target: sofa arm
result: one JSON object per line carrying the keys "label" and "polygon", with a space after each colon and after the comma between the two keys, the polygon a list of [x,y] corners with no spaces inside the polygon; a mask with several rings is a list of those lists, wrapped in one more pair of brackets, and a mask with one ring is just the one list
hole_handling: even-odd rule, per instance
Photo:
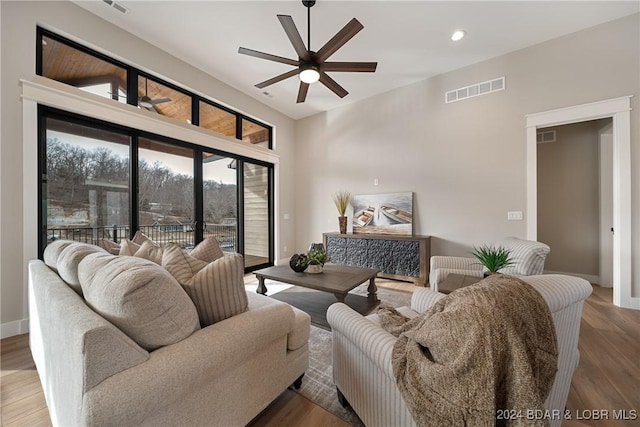
{"label": "sofa arm", "polygon": [[465,257],[449,256],[432,256],[430,259],[430,269],[432,270],[440,268],[452,269],[469,270],[483,271],[483,267],[476,258]]}
{"label": "sofa arm", "polygon": [[327,309],[327,320],[333,331],[331,332],[340,334],[349,341],[369,358],[379,369],[387,374],[390,378],[394,378],[391,362],[392,350],[397,339],[377,324],[367,319],[355,311],[344,303],[334,303]]}
{"label": "sofa arm", "polygon": [[132,369],[125,370],[103,381],[84,395],[83,425],[147,425],[146,414],[162,412],[176,405],[196,390],[206,388],[206,384],[234,369],[245,361],[256,357],[262,350],[279,340],[283,343],[282,352],[286,351],[286,338],[294,323],[294,313],[290,306],[277,304],[256,308],[201,329],[182,341],[159,349],[151,353],[149,360]]}
{"label": "sofa arm", "polygon": [[451,269],[447,268],[438,268],[430,271],[429,281],[429,285],[432,290],[438,292],[439,290],[439,284],[445,280],[448,275],[452,274],[456,274],[470,276],[474,276],[482,278],[484,274],[482,270],[478,271],[478,270]]}
{"label": "sofa arm", "polygon": [[419,313],[424,313],[439,300],[446,297],[446,295],[432,290],[427,288],[418,288],[414,290],[411,301],[411,309]]}

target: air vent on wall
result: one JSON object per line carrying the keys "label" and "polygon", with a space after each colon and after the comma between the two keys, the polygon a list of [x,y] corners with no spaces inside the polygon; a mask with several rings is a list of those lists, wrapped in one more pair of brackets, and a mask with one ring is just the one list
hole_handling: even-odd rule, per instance
{"label": "air vent on wall", "polygon": [[502,77],[460,88],[446,92],[445,97],[445,103],[450,103],[477,96],[503,90],[505,89],[505,76]]}
{"label": "air vent on wall", "polygon": [[119,4],[112,0],[102,0],[104,3],[112,7],[122,13],[127,13],[128,10],[123,6],[120,4]]}
{"label": "air vent on wall", "polygon": [[546,143],[555,142],[556,140],[556,133],[555,129],[550,131],[545,131],[537,132],[536,136],[537,138],[537,143]]}

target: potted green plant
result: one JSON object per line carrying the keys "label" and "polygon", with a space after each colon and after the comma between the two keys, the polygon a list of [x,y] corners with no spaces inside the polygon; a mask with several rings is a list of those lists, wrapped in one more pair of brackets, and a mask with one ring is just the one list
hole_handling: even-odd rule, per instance
{"label": "potted green plant", "polygon": [[328,254],[324,250],[314,249],[307,252],[306,257],[307,262],[308,266],[305,272],[310,273],[321,273],[323,268],[324,264],[330,260]]}
{"label": "potted green plant", "polygon": [[350,192],[346,190],[339,190],[338,192],[334,193],[332,197],[339,214],[339,226],[340,234],[346,234],[347,225],[347,221],[346,212],[348,206],[351,202],[352,197]]}
{"label": "potted green plant", "polygon": [[491,245],[483,245],[479,247],[474,247],[474,251],[472,253],[478,260],[480,264],[484,266],[488,271],[488,275],[497,273],[500,270],[514,264],[510,250],[502,247],[495,247]]}

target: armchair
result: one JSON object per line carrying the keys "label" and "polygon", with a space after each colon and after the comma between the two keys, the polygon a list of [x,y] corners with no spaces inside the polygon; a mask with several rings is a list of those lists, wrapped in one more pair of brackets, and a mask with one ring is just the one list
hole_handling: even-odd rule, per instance
{"label": "armchair", "polygon": [[[514,264],[499,271],[502,273],[520,277],[543,274],[545,260],[550,250],[549,246],[540,242],[521,239],[513,237],[508,237],[500,241],[495,242],[495,246],[500,246],[510,250]],[[449,274],[457,274],[470,276],[483,277],[485,271],[476,258],[467,257],[445,256],[433,256],[430,260],[430,269],[429,282],[430,288],[434,291],[438,291],[438,284],[442,282]]]}
{"label": "armchair", "polygon": [[[340,402],[350,405],[367,426],[415,426],[415,422],[395,382],[391,359],[396,338],[381,327],[376,314],[364,317],[343,303],[336,303],[328,308],[327,319],[332,329],[333,353],[333,376]],[[541,275],[521,278],[540,293],[549,306],[557,336],[558,346],[558,370],[551,390],[545,402],[545,408],[558,414],[564,413],[573,373],[579,362],[578,339],[583,302],[592,292],[592,286],[584,279],[562,275]],[[415,317],[446,296],[426,288],[417,288],[412,296],[411,307],[402,307],[397,310],[407,317]],[[557,427],[562,422],[560,418],[551,420],[551,426]]]}

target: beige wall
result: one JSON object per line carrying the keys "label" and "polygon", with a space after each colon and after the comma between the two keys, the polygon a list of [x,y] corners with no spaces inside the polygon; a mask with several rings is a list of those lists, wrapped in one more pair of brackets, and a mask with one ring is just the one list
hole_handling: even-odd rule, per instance
{"label": "beige wall", "polygon": [[[303,248],[320,237],[322,232],[337,230],[336,212],[330,194],[343,187],[355,193],[415,192],[415,233],[433,236],[432,254],[468,255],[471,245],[492,241],[508,235],[526,237],[526,221],[507,221],[507,211],[526,211],[526,114],[630,95],[633,109],[631,120],[632,204],[633,231],[632,244],[633,270],[632,296],[640,297],[640,162],[638,102],[640,41],[639,28],[640,15],[637,14],[521,50],[299,121],[296,125],[297,227],[297,247]],[[445,91],[506,75],[506,90],[449,104],[444,103]],[[379,179],[379,186],[373,186],[375,177]]]}
{"label": "beige wall", "polygon": [[[294,121],[153,46],[143,40],[121,30],[69,2],[16,2],[2,0],[0,4],[1,88],[2,95],[0,117],[2,121],[0,153],[1,249],[0,289],[2,334],[15,330],[23,330],[27,316],[26,297],[26,259],[37,257],[31,249],[33,242],[25,242],[23,236],[23,205],[22,110],[19,79],[31,80],[35,75],[36,24],[100,50],[125,62],[152,72],[191,90],[210,97],[275,126],[276,152],[280,156],[278,201],[277,212],[294,212],[293,187],[293,155]],[[293,217],[281,228],[277,238],[280,246],[294,247]],[[31,173],[36,173],[34,158]],[[37,194],[27,195],[36,200]]]}
{"label": "beige wall", "polygon": [[548,244],[552,249],[545,262],[545,270],[549,271],[598,276],[600,244],[599,231],[599,192],[600,188],[599,171],[599,141],[598,134],[599,126],[597,120],[545,129],[556,131],[556,142],[538,144],[537,150],[538,216],[538,240]]}

